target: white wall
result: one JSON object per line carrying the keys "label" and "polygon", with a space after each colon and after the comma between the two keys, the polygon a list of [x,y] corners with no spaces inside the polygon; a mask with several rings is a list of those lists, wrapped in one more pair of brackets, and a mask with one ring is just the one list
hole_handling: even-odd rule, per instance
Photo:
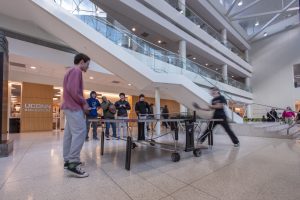
{"label": "white wall", "polygon": [[296,28],[273,36],[257,42],[253,44],[252,49],[250,53],[254,70],[252,80],[253,94],[255,103],[260,103],[283,108],[287,106],[295,107],[296,100],[300,100],[300,88],[294,88],[293,65],[300,63],[300,27]]}

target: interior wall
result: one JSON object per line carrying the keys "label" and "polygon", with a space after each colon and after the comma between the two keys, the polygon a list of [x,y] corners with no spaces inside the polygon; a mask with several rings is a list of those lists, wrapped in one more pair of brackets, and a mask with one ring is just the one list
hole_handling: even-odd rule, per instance
{"label": "interior wall", "polygon": [[297,28],[272,36],[254,43],[250,52],[253,68],[254,66],[252,82],[254,102],[256,103],[265,104],[276,107],[285,108],[286,106],[290,106],[295,109],[295,104],[297,100],[300,100],[300,88],[294,88],[294,81],[293,66],[300,63],[300,27]]}
{"label": "interior wall", "polygon": [[[42,131],[48,131],[52,130],[53,122],[52,108],[54,91],[52,85],[48,85],[36,84],[24,82],[22,85],[21,100],[22,104],[21,109],[22,107],[21,114],[21,132]],[[45,107],[46,106],[50,106],[50,109]],[[43,107],[40,106],[43,105]]]}

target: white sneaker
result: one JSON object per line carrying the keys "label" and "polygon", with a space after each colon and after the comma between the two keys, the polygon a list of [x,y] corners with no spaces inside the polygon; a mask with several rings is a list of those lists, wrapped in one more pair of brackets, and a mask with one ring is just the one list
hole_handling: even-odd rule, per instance
{"label": "white sneaker", "polygon": [[240,147],[240,143],[236,143],[238,144],[234,144],[234,147]]}
{"label": "white sneaker", "polygon": [[79,164],[75,167],[71,168],[69,164],[69,167],[67,169],[68,173],[73,176],[79,178],[84,178],[89,176],[89,174],[82,169],[80,164]]}

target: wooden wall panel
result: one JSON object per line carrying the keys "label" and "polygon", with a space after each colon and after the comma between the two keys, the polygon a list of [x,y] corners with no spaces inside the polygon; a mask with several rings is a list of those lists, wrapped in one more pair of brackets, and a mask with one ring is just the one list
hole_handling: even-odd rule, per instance
{"label": "wooden wall panel", "polygon": [[[54,90],[52,85],[47,85],[28,83],[24,82],[22,86],[21,100],[22,104],[21,117],[21,132],[40,131],[47,131],[52,130],[52,126],[53,118],[52,112],[53,98]],[[30,105],[28,104],[38,105],[42,104],[43,105],[48,105],[50,109],[41,109],[43,108],[27,110],[25,105]]]}

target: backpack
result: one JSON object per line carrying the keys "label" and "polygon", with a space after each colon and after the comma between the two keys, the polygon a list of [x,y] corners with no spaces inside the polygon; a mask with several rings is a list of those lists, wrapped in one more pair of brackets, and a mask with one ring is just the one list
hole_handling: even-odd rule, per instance
{"label": "backpack", "polygon": [[114,104],[110,103],[108,107],[109,112],[111,112],[113,114],[117,113],[116,112],[116,108]]}

